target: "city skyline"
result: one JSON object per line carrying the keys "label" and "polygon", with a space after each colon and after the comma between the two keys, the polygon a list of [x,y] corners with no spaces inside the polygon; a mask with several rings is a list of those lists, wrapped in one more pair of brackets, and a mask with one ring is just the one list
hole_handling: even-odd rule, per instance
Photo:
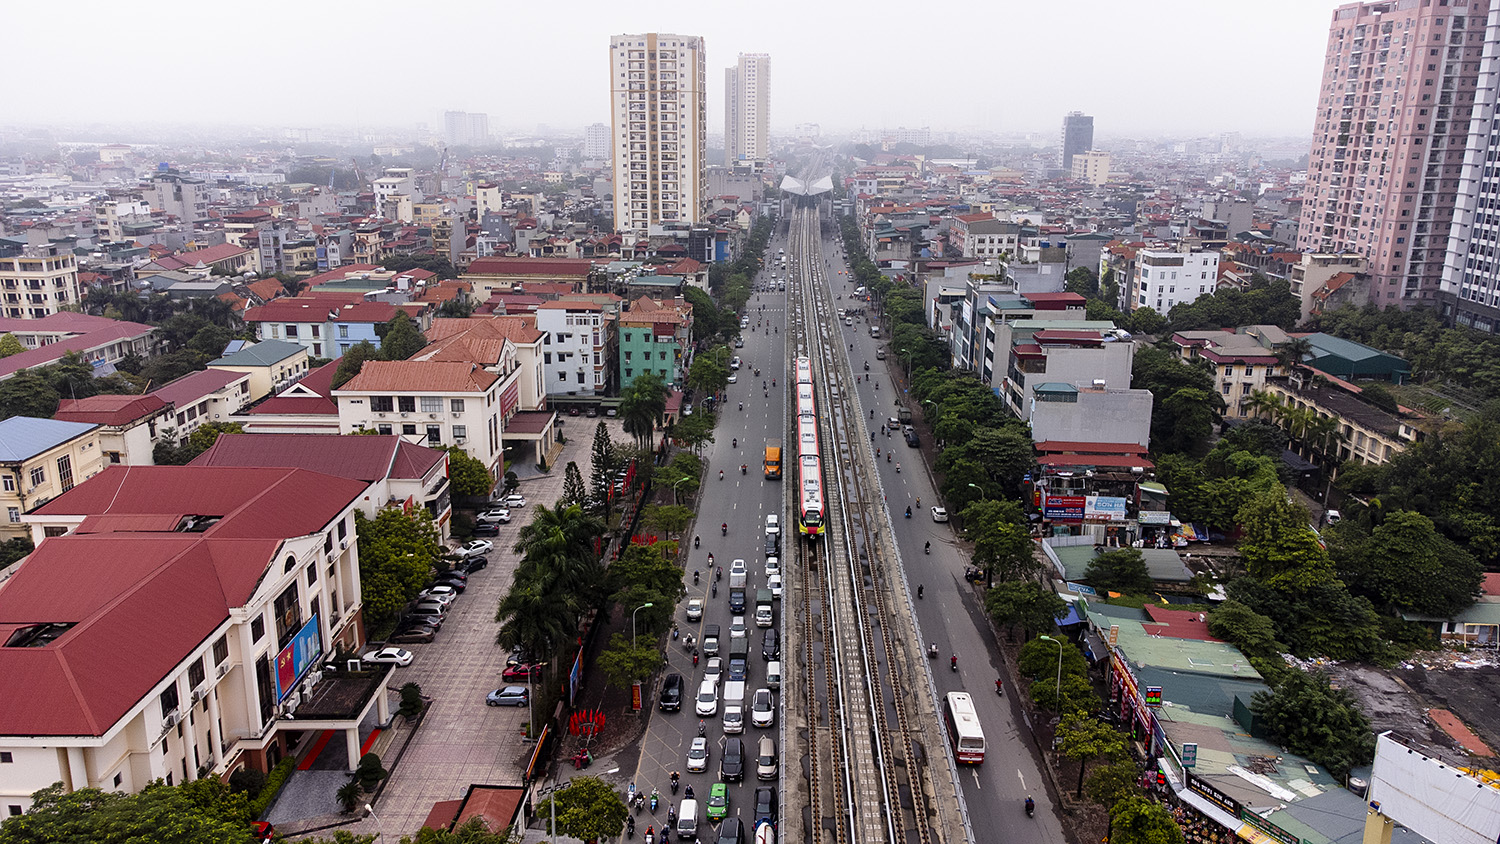
{"label": "city skyline", "polygon": [[[357,72],[358,57],[323,63],[310,60],[306,41],[282,37],[287,16],[295,13],[300,31],[335,35],[357,44],[381,43],[399,22],[403,6],[375,2],[353,17],[342,8],[267,2],[266,13],[237,22],[226,56],[245,44],[259,85],[285,94],[258,101],[253,112],[227,93],[221,75],[206,72],[173,76],[174,101],[193,104],[190,118],[174,111],[143,111],[128,98],[99,98],[81,108],[78,99],[58,92],[89,90],[96,84],[87,65],[59,62],[45,36],[48,14],[42,7],[17,7],[6,14],[16,38],[15,60],[22,66],[48,67],[48,86],[21,86],[7,104],[7,121],[28,125],[138,122],[376,127],[423,124],[440,132],[443,111],[489,113],[494,128],[548,124],[575,129],[607,118],[609,103],[595,81],[605,71],[598,46],[616,33],[660,30],[695,33],[705,40],[709,68],[729,67],[739,53],[769,53],[777,63],[778,95],[770,120],[773,133],[810,121],[833,133],[863,129],[931,127],[934,131],[1054,132],[1062,115],[1076,109],[1095,116],[1101,135],[1191,134],[1236,131],[1264,135],[1310,135],[1328,20],[1338,2],[1294,0],[1212,9],[1182,0],[1153,3],[1151,10],[1091,0],[1068,6],[980,7],[967,14],[962,26],[909,28],[889,43],[888,15],[910,11],[893,3],[809,7],[774,1],[752,17],[672,3],[652,14],[585,0],[563,36],[526,38],[522,32],[549,33],[557,26],[545,10],[533,6],[506,10],[505,67],[546,68],[504,85],[487,50],[455,50],[444,58],[456,79],[476,79],[470,91],[461,82],[436,89],[421,74],[385,74],[380,86],[347,86],[336,99],[314,95],[323,84]],[[124,45],[222,39],[224,35],[204,29],[196,9],[178,0],[153,2],[154,16],[141,15],[139,9],[96,4],[70,21],[70,49],[81,55],[117,55]],[[430,14],[437,21],[484,20],[485,8],[467,0],[449,0]],[[1274,45],[1274,64],[1234,59],[1225,44],[1230,32],[1237,43]],[[1158,40],[1165,20],[1172,21],[1170,62],[1158,63],[1127,45]],[[954,77],[971,80],[961,95],[933,97],[932,84]],[[723,126],[723,90],[709,86],[709,125]],[[572,95],[531,98],[536,82]],[[915,60],[905,72],[891,59],[902,54]],[[944,56],[937,65],[918,57]],[[1188,101],[1192,108],[1162,107]]]}

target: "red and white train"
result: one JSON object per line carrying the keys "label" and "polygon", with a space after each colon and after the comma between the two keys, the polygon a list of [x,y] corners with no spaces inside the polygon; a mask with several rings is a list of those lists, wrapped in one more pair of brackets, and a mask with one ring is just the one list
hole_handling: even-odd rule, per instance
{"label": "red and white train", "polygon": [[818,435],[817,412],[812,379],[810,358],[798,357],[795,362],[795,371],[797,395],[797,466],[799,490],[798,511],[798,529],[805,536],[818,536],[824,532],[826,511],[822,477],[820,443]]}

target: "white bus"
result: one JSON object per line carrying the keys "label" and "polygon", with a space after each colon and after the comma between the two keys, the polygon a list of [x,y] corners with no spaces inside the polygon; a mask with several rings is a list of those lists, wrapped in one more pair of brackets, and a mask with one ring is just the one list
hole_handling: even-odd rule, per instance
{"label": "white bus", "polygon": [[983,761],[985,750],[985,739],[970,695],[965,692],[951,692],[946,695],[944,710],[945,724],[954,749],[956,759],[961,763],[979,764]]}

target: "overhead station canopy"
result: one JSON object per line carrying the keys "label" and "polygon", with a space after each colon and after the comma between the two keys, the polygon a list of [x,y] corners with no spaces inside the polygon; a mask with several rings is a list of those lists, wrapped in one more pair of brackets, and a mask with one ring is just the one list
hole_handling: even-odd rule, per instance
{"label": "overhead station canopy", "polygon": [[780,185],[780,189],[784,192],[800,196],[812,196],[831,191],[833,187],[831,175],[821,177],[809,183],[803,180],[786,175]]}

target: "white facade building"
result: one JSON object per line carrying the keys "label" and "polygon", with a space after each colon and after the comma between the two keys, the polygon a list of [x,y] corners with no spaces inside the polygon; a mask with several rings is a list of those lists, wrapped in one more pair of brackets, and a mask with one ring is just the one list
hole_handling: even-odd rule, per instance
{"label": "white facade building", "polygon": [[612,148],[610,130],[610,126],[603,123],[595,123],[585,127],[585,138],[583,152],[583,157],[587,160],[598,161],[608,159]]}
{"label": "white facade building", "polygon": [[610,84],[612,108],[613,177],[615,229],[644,237],[653,224],[700,221],[707,190],[706,137],[706,59],[703,38],[663,33],[612,36],[610,44]]}
{"label": "white facade building", "polygon": [[608,364],[605,354],[605,325],[601,306],[595,302],[561,300],[541,303],[536,312],[536,328],[546,333],[543,349],[543,375],[547,395],[601,395],[605,388]]}
{"label": "white facade building", "polygon": [[406,168],[387,168],[383,177],[374,180],[373,186],[376,197],[376,208],[384,210],[388,207],[396,209],[394,218],[407,223],[412,222],[412,204],[421,201],[423,195],[417,188],[414,169]]}
{"label": "white facade building", "polygon": [[503,416],[518,410],[519,368],[512,360],[500,375],[466,362],[410,361],[368,361],[357,376],[332,392],[339,409],[339,430],[343,435],[366,430],[406,437],[421,436],[425,445],[433,448],[455,445],[482,462],[495,478],[501,474]]}
{"label": "white facade building", "polygon": [[1161,314],[1166,314],[1175,305],[1195,301],[1199,296],[1213,293],[1217,282],[1220,253],[1216,251],[1191,253],[1177,252],[1164,249],[1144,249],[1137,254],[1136,276],[1128,291],[1127,309],[1132,311],[1142,307],[1149,307]]}
{"label": "white facade building", "polygon": [[741,53],[737,65],[725,69],[725,166],[755,166],[769,160],[769,108],[770,56],[763,53],[745,54]]}

